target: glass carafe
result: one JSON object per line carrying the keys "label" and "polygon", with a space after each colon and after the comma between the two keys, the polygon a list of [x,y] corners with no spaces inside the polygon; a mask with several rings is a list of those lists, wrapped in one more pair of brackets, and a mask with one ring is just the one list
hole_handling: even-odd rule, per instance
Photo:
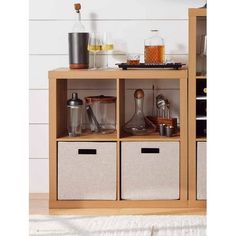
{"label": "glass carafe", "polygon": [[143,111],[144,91],[141,89],[137,89],[134,94],[135,104],[135,112],[131,119],[126,123],[124,127],[124,131],[132,135],[144,135],[146,134],[155,132],[156,128],[156,127],[151,121],[146,118],[143,112]]}
{"label": "glass carafe", "polygon": [[77,93],[72,93],[72,98],[67,101],[67,123],[68,135],[71,136],[78,136],[81,134],[82,130],[81,125],[82,127],[82,116],[83,106],[83,102],[80,98],[79,100]]}
{"label": "glass carafe", "polygon": [[151,30],[151,37],[145,40],[144,45],[145,43],[144,54],[144,60],[145,64],[164,64],[165,62],[165,47],[163,38],[160,35],[159,31],[157,30]]}

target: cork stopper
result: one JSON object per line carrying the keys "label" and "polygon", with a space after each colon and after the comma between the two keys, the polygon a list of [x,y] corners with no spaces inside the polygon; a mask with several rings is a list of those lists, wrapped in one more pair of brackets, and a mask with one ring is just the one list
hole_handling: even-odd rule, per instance
{"label": "cork stopper", "polygon": [[81,4],[80,3],[76,3],[75,5],[74,3],[74,7],[76,11],[80,11],[81,8]]}
{"label": "cork stopper", "polygon": [[135,89],[134,97],[138,99],[145,97],[144,96],[144,91],[141,89],[137,89],[136,91]]}

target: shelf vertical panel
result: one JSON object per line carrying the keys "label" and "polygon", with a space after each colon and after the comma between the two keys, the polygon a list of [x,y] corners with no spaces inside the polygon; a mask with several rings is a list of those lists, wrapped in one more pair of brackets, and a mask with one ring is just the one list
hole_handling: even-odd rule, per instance
{"label": "shelf vertical panel", "polygon": [[121,138],[122,130],[123,125],[124,127],[125,121],[125,79],[117,79],[117,108],[118,126],[118,137]]}
{"label": "shelf vertical panel", "polygon": [[[124,124],[125,120],[125,80],[123,79],[117,79],[117,132],[118,138],[120,138],[122,133],[122,128]],[[121,152],[120,148],[121,146],[119,140],[117,143],[117,200],[121,200],[121,170],[120,172],[121,166]]]}
{"label": "shelf vertical panel", "polygon": [[187,79],[187,73],[185,73],[185,76],[181,77],[180,80],[180,146],[181,144],[180,153],[180,200],[187,200],[187,193],[188,189],[187,180],[187,173],[188,163],[187,150],[188,144],[187,146],[188,134],[188,117],[187,106],[188,102],[187,91],[187,84],[188,86]]}
{"label": "shelf vertical panel", "polygon": [[67,83],[67,79],[61,79],[59,80],[49,75],[49,141],[49,197],[49,205],[57,200],[57,138],[62,135],[65,134],[67,125],[66,115]]}
{"label": "shelf vertical panel", "polygon": [[66,119],[67,113],[66,107],[67,101],[67,81],[66,79],[62,79],[60,80],[56,80],[57,82],[56,87],[57,85],[57,92],[56,96],[57,102],[57,112],[56,110],[57,118],[57,138],[66,134],[67,132],[67,117]]}
{"label": "shelf vertical panel", "polygon": [[[189,172],[188,176],[189,182],[188,184],[189,192],[188,198],[190,207],[197,207],[206,208],[206,200],[202,201],[197,200],[197,168],[196,151],[197,153],[196,146],[196,88],[196,80],[201,78],[196,76],[197,54],[197,17],[202,15],[202,17],[206,16],[206,9],[190,9],[189,12],[189,68],[188,101],[189,101],[188,106],[188,122],[189,126],[188,131],[188,144]],[[205,79],[205,76],[202,77]]]}
{"label": "shelf vertical panel", "polygon": [[196,145],[195,141],[196,137],[196,119],[195,121],[196,113],[196,83],[195,79],[196,73],[196,16],[190,16],[189,23],[189,88],[188,92],[189,100],[189,198],[190,202],[195,201],[196,197],[196,158],[196,154],[195,156],[196,150]]}
{"label": "shelf vertical panel", "polygon": [[117,177],[116,186],[116,192],[117,196],[116,198],[118,201],[121,200],[121,176],[120,172],[121,174],[120,168],[121,170],[121,156],[120,141],[117,141],[117,151],[116,166],[116,179]]}
{"label": "shelf vertical panel", "polygon": [[56,102],[57,92],[56,79],[53,78],[49,76],[49,206],[50,208],[51,204],[57,200],[57,164],[56,166],[57,160],[57,144],[56,140],[57,136],[57,100]]}

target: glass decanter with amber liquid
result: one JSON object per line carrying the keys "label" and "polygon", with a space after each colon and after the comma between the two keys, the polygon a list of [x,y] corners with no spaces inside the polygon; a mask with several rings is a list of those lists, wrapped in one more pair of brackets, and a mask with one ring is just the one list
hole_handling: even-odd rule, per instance
{"label": "glass decanter with amber liquid", "polygon": [[144,60],[145,64],[164,64],[165,62],[165,47],[163,38],[160,35],[158,30],[151,30],[151,32],[152,36],[149,38],[145,40],[144,56]]}

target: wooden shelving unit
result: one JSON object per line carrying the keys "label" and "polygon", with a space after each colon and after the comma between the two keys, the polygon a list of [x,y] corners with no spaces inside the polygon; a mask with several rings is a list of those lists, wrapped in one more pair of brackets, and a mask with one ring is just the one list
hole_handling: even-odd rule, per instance
{"label": "wooden shelving unit", "polygon": [[[105,70],[80,70],[58,69],[49,71],[49,151],[49,173],[50,179],[49,190],[49,208],[118,208],[173,207],[189,207],[188,197],[187,172],[188,165],[187,154],[187,148],[188,144],[187,137],[188,130],[187,97],[187,69],[177,70],[130,70],[124,71],[119,69]],[[117,151],[116,166],[117,170],[116,177],[116,200],[80,200],[76,199],[70,200],[58,200],[58,142],[79,142],[81,141],[94,142],[94,141],[101,142],[111,141],[116,142]],[[179,199],[169,200],[125,200],[121,199],[121,142],[131,142],[133,141],[138,142],[146,141],[175,142],[179,142]],[[158,133],[142,136],[130,136],[123,133],[122,128],[125,122],[125,81],[133,79],[147,80],[150,79],[163,79],[161,80],[175,79],[179,81],[180,95],[180,106],[179,110],[180,132],[175,137],[161,137]],[[117,106],[116,117],[117,129],[116,133],[104,135],[98,134],[84,133],[78,137],[69,137],[66,135],[67,131],[66,107],[67,93],[67,83],[68,79],[74,80],[87,79],[99,79],[101,80],[112,79],[116,81],[116,86]]]}
{"label": "wooden shelving unit", "polygon": [[[200,38],[201,34],[206,34],[206,28],[207,10],[203,8],[204,9],[189,9],[189,75],[188,97],[189,101],[188,112],[189,116],[188,145],[189,167],[189,202],[191,207],[199,207],[206,208],[206,200],[198,200],[197,197],[197,142],[206,142],[208,138],[204,137],[197,137],[196,132],[196,120],[205,119],[201,117],[201,118],[197,117],[196,108],[197,100],[200,100],[202,98],[197,98],[196,91],[196,85],[198,80],[206,80],[208,76],[204,75],[198,75],[201,74],[198,67],[199,63],[198,60],[203,60],[199,55],[199,50]],[[204,66],[206,71],[206,63]],[[206,96],[202,99],[206,100]]]}

